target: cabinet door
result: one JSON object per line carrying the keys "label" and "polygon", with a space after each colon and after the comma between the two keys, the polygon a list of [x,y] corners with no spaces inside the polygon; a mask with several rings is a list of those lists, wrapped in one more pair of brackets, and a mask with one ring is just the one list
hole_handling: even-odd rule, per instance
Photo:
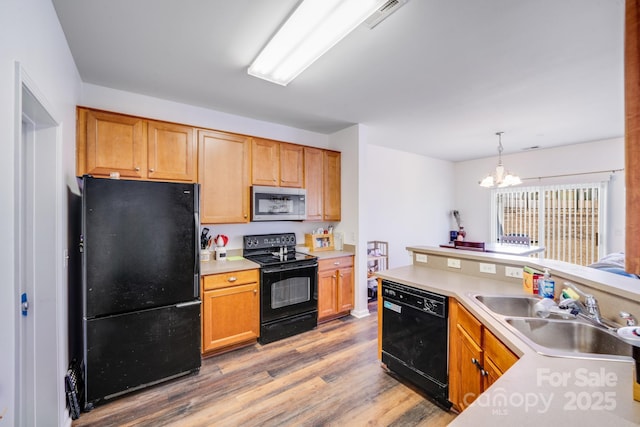
{"label": "cabinet door", "polygon": [[303,174],[303,166],[304,160],[303,147],[298,145],[284,143],[280,143],[280,186],[287,187],[302,188],[304,183]]}
{"label": "cabinet door", "polygon": [[489,358],[485,357],[483,366],[485,371],[486,375],[483,376],[483,390],[485,390],[491,386],[503,373]]}
{"label": "cabinet door", "polygon": [[326,270],[318,272],[318,320],[320,321],[325,318],[333,315],[338,312],[337,301],[337,270]]}
{"label": "cabinet door", "polygon": [[323,204],[323,219],[326,221],[341,221],[341,154],[338,152],[324,151],[323,174]]}
{"label": "cabinet door", "polygon": [[197,143],[195,137],[194,128],[177,124],[148,121],[148,178],[154,180],[189,182],[196,182],[197,178],[196,167]]}
{"label": "cabinet door", "polygon": [[338,271],[339,276],[338,293],[338,312],[348,311],[354,308],[354,291],[353,268],[346,268]]}
{"label": "cabinet door", "polygon": [[259,299],[258,284],[254,283],[203,292],[203,352],[230,346],[255,339],[259,336]]}
{"label": "cabinet door", "polygon": [[202,224],[230,223],[244,223],[249,221],[249,190],[250,138],[245,136],[200,130],[199,134],[199,174],[201,187],[200,196],[200,212]]}
{"label": "cabinet door", "polygon": [[462,411],[471,404],[483,391],[483,376],[481,371],[481,367],[483,362],[483,351],[473,339],[467,334],[465,330],[458,325],[457,332],[459,341],[460,367],[460,389],[458,392],[459,400],[458,405]]}
{"label": "cabinet door", "polygon": [[251,147],[253,161],[251,165],[252,171],[252,185],[279,186],[279,173],[280,159],[279,142],[275,141],[258,138],[254,138]]}
{"label": "cabinet door", "polygon": [[304,177],[306,193],[307,221],[321,221],[323,218],[323,159],[324,157],[323,150],[309,147],[304,147]]}
{"label": "cabinet door", "polygon": [[147,163],[146,142],[146,122],[139,118],[91,110],[78,109],[77,142],[77,175],[90,174],[96,176],[109,177],[112,172],[118,173],[122,178],[146,178]]}
{"label": "cabinet door", "polygon": [[484,378],[484,390],[492,384],[518,360],[518,357],[495,336],[488,329],[484,328],[483,331],[484,369],[487,374]]}

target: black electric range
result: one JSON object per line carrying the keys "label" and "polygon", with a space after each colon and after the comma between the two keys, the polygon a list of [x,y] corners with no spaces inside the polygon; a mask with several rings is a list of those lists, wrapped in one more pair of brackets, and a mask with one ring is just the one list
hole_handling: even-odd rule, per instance
{"label": "black electric range", "polygon": [[295,251],[296,241],[295,233],[282,233],[280,234],[252,235],[243,237],[243,257],[257,263],[261,266],[260,271],[260,332],[259,343],[265,344],[316,328],[317,322],[317,274],[318,262],[315,256]]}

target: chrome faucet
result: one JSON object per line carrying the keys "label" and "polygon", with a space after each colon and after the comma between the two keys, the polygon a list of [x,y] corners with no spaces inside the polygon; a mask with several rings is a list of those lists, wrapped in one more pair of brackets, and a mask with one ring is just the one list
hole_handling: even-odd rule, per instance
{"label": "chrome faucet", "polygon": [[578,314],[595,324],[610,330],[617,330],[619,326],[602,317],[599,308],[596,298],[591,294],[586,293],[577,288],[574,284],[565,281],[565,286],[569,286],[585,299],[584,305],[581,301],[573,299],[566,299],[560,302],[559,307],[563,308],[572,307],[577,310]]}

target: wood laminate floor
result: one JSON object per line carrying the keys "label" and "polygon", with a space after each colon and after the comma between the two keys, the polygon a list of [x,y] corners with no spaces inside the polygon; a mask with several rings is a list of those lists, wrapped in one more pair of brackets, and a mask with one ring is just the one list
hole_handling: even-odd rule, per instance
{"label": "wood laminate floor", "polygon": [[357,426],[443,426],[453,420],[455,414],[442,410],[409,385],[404,384],[384,371],[377,357],[377,315],[374,304],[370,304],[371,315],[360,320],[350,316],[323,324],[314,330],[264,346],[258,344],[221,355],[204,359],[199,373],[174,380],[122,397],[83,414],[73,422],[72,427],[91,426]]}

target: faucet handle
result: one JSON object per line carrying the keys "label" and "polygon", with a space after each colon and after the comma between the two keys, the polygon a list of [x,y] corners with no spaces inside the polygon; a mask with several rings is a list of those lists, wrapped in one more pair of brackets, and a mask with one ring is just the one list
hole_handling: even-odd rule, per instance
{"label": "faucet handle", "polygon": [[626,321],[627,326],[633,326],[637,325],[637,321],[635,317],[631,314],[627,312],[623,311],[619,311],[619,316]]}

